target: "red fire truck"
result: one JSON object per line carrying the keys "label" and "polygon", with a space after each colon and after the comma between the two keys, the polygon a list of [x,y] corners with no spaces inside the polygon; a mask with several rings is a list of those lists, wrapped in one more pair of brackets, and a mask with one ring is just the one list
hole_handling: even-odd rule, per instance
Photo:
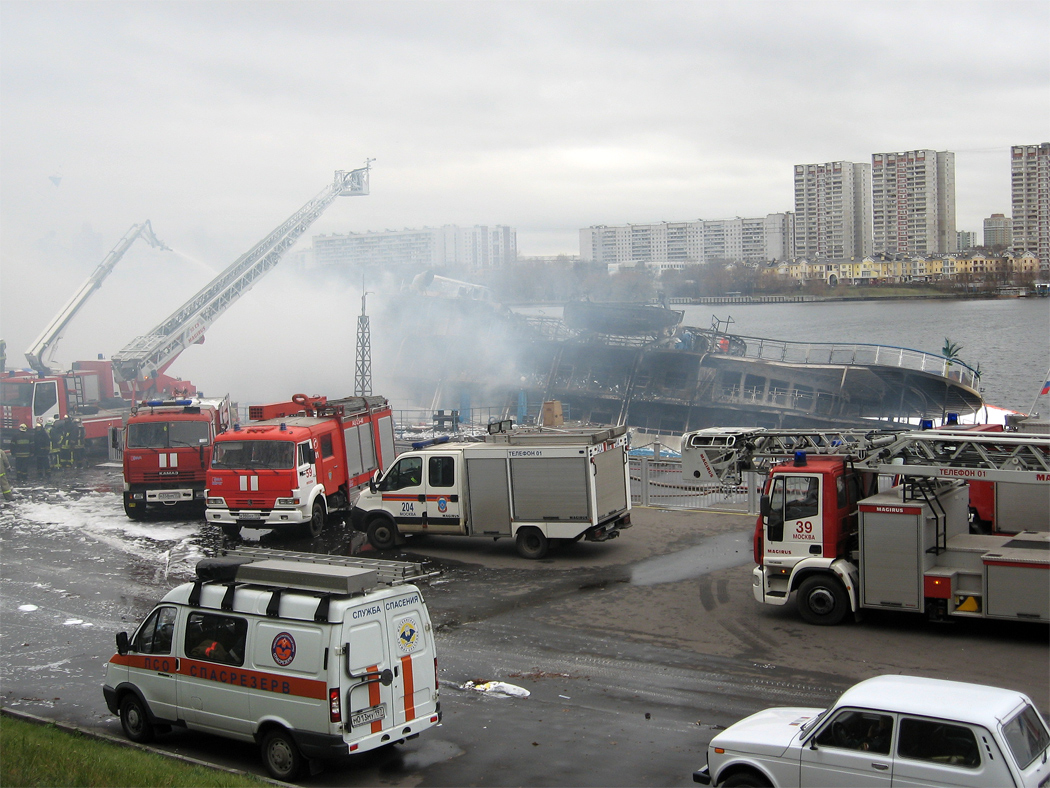
{"label": "red fire truck", "polygon": [[[757,456],[776,457],[789,438],[798,448],[794,458],[770,468],[755,529],[753,591],[758,602],[783,606],[794,596],[800,615],[811,624],[837,624],[851,611],[882,609],[921,612],[937,620],[951,616],[1050,621],[1050,524],[1045,505],[1050,481],[1050,438],[1037,435],[936,430],[880,435],[870,432],[863,435],[781,433],[777,451],[775,434],[705,431],[685,435],[683,442],[683,471],[687,478],[726,468],[754,471]],[[1043,511],[1033,510],[1013,522],[998,520],[999,533],[972,533],[968,481],[1030,486],[1042,492]],[[880,475],[893,486],[879,488]]]}
{"label": "red fire truck", "polygon": [[31,430],[36,424],[68,418],[79,420],[84,428],[86,441],[104,450],[110,427],[120,428],[128,406],[116,390],[110,360],[74,362],[71,372],[41,376],[33,370],[9,370],[0,380],[0,400],[2,404],[2,426],[5,440],[24,423]]}
{"label": "red fire truck", "polygon": [[203,512],[205,501],[205,479],[215,438],[233,426],[235,415],[228,396],[221,399],[184,399],[143,401],[128,416],[123,432],[124,510],[131,519],[141,519],[152,509],[197,509]]}
{"label": "red fire truck", "polygon": [[227,536],[237,536],[243,526],[265,529],[299,527],[311,537],[319,535],[328,517],[349,511],[361,488],[369,482],[376,470],[385,470],[395,457],[393,415],[386,399],[380,396],[352,397],[335,400],[296,394],[290,402],[248,408],[252,423],[218,436],[207,477],[207,521],[220,525]]}

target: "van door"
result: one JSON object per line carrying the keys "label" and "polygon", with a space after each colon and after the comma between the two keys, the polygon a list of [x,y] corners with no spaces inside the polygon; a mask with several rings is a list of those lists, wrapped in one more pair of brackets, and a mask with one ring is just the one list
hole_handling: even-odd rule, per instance
{"label": "van door", "polygon": [[252,671],[245,668],[245,656],[247,648],[248,622],[244,617],[193,610],[187,614],[178,688],[178,702],[180,717],[193,726],[225,733],[252,734],[249,704],[249,693],[242,688],[250,685]]}
{"label": "van door", "polygon": [[298,444],[296,454],[298,481],[299,490],[304,494],[308,494],[317,485],[317,474],[313,460],[314,454],[310,441],[305,441]]}
{"label": "van door", "polygon": [[176,705],[177,677],[179,662],[174,653],[175,634],[177,618],[177,607],[164,606],[156,609],[141,625],[129,645],[129,654],[124,656],[129,668],[129,681],[140,689],[154,716],[171,722],[179,719]]}
{"label": "van door", "polygon": [[390,648],[394,664],[394,679],[392,687],[394,700],[393,719],[389,724],[403,725],[417,718],[431,715],[436,709],[436,697],[435,652],[431,639],[432,633],[428,614],[418,591],[413,590],[405,595],[385,601],[388,630],[392,644]]}
{"label": "van door", "polygon": [[342,634],[344,649],[341,671],[341,684],[347,688],[343,708],[350,741],[382,730],[392,724],[393,704],[393,674],[388,647],[387,622],[382,601],[375,601],[347,611]]}
{"label": "van door", "polygon": [[426,512],[426,495],[423,477],[423,459],[418,456],[402,456],[391,468],[377,487],[381,493],[383,509],[389,513],[403,530],[414,532],[421,530]]}
{"label": "van door", "polygon": [[438,533],[461,533],[461,498],[457,480],[456,458],[452,455],[427,456],[426,465],[426,531]]}

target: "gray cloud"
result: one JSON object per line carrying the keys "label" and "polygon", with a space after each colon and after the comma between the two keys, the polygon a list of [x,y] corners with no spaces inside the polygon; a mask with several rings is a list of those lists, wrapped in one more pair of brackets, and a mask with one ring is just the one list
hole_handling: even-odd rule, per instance
{"label": "gray cloud", "polygon": [[[990,212],[1009,212],[1008,147],[1045,141],[1048,111],[1050,7],[1044,2],[500,2],[214,2],[7,2],[0,4],[0,274],[0,327],[13,360],[130,225],[149,217],[161,239],[218,271],[323,187],[333,172],[375,156],[371,197],[336,202],[309,233],[478,223],[515,225],[522,254],[577,253],[578,228],[594,224],[750,216],[792,209],[792,164],[869,158],[871,153],[925,147],[957,151],[959,228],[975,230]],[[208,274],[182,259],[172,273],[137,247],[99,296],[105,327],[78,317],[78,331],[113,344],[98,348],[109,355],[164,316]],[[121,274],[137,297],[133,310],[113,301]],[[209,333],[210,344],[240,319],[234,312]],[[82,243],[85,226],[98,242],[90,250]]]}

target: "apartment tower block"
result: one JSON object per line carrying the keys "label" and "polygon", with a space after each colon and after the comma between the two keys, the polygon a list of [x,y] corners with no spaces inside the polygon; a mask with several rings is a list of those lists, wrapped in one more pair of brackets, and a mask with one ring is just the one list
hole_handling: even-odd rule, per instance
{"label": "apartment tower block", "polygon": [[872,174],[873,252],[878,253],[908,255],[942,254],[957,251],[955,189],[955,164],[953,151],[914,150],[905,152],[872,154]]}
{"label": "apartment tower block", "polygon": [[858,259],[871,254],[873,250],[871,219],[871,164],[839,161],[823,164],[794,165],[795,216],[794,256],[812,259],[822,258],[840,260]]}
{"label": "apartment tower block", "polygon": [[1037,145],[1020,145],[1011,147],[1012,236],[1013,248],[1018,251],[1033,251],[1039,259],[1040,267],[1045,273],[1050,267],[1050,142]]}

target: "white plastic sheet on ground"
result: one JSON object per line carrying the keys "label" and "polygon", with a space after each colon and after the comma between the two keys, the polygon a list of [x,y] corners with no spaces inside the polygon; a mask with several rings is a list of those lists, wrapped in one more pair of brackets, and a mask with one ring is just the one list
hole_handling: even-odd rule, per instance
{"label": "white plastic sheet on ground", "polygon": [[491,681],[480,683],[476,683],[473,681],[467,681],[462,688],[482,692],[498,697],[511,697],[526,698],[530,696],[530,691],[518,686],[504,682],[498,681]]}

